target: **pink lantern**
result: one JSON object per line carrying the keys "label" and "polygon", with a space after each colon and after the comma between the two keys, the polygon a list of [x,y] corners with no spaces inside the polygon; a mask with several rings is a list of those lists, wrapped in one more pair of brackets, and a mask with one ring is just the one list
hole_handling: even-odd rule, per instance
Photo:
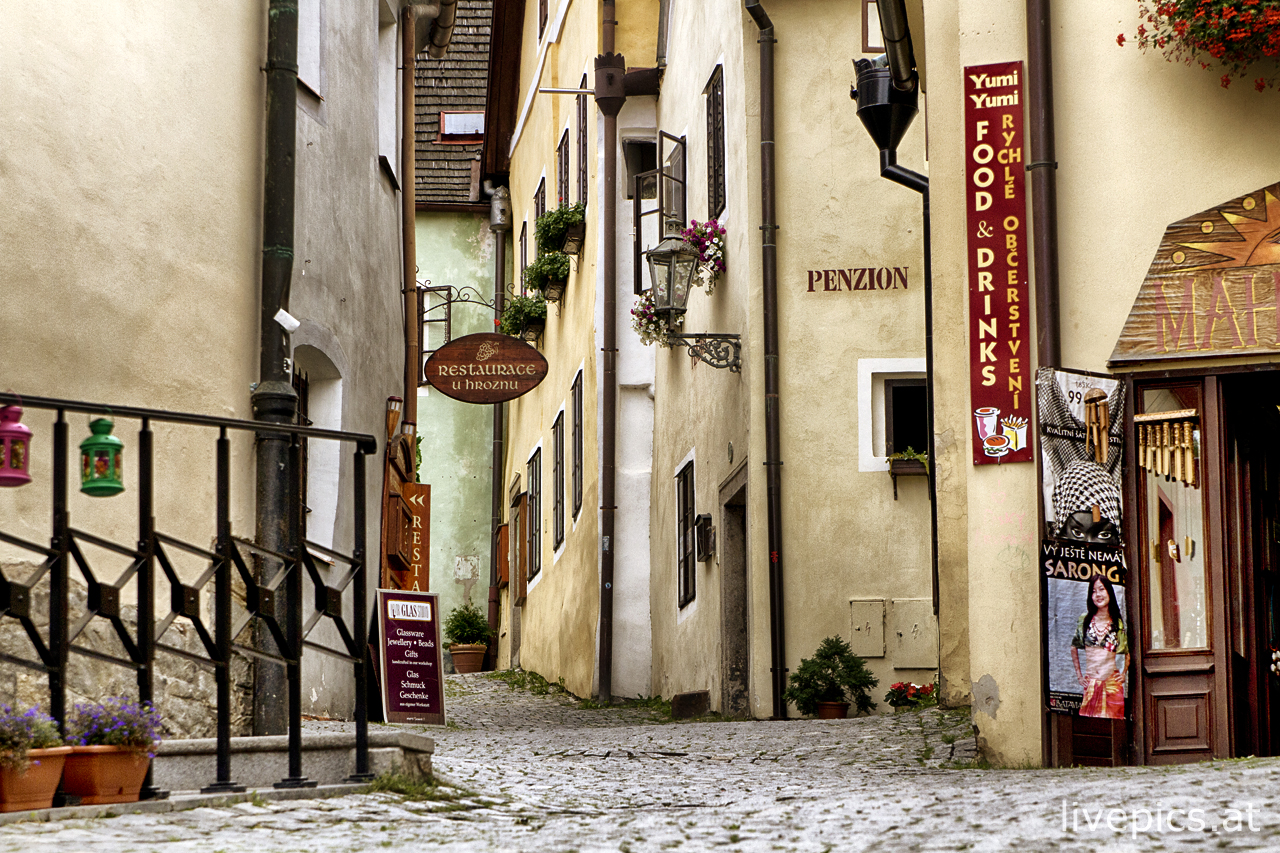
{"label": "pink lantern", "polygon": [[0,406],[0,487],[11,487],[24,485],[30,482],[29,467],[31,429],[19,422],[24,410],[19,405]]}

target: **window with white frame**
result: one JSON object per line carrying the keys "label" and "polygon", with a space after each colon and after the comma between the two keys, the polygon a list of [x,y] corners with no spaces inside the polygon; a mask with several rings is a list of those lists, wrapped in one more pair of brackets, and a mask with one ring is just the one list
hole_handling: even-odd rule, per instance
{"label": "window with white frame", "polygon": [[377,117],[378,121],[378,151],[380,163],[397,182],[401,109],[399,108],[398,29],[395,11],[388,4],[387,0],[379,0]]}
{"label": "window with white frame", "polygon": [[565,455],[564,412],[560,411],[552,427],[553,459],[552,483],[553,493],[552,519],[553,525],[553,548],[557,549],[563,544],[565,537]]}
{"label": "window with white frame", "polygon": [[694,518],[694,464],[691,460],[676,474],[677,512],[677,580],[678,606],[683,609],[694,600],[696,593],[696,572]]}
{"label": "window with white frame", "polygon": [[528,523],[527,528],[529,578],[530,582],[540,574],[542,557],[541,546],[542,539],[541,494],[542,464],[540,447],[528,461],[526,474],[527,478]]}
{"label": "window with white frame", "polygon": [[556,186],[557,206],[561,207],[570,204],[570,171],[569,132],[566,128],[557,147],[556,166]]}
{"label": "window with white frame", "polygon": [[706,87],[705,101],[706,111],[708,168],[707,172],[708,190],[708,218],[716,218],[725,210],[726,202],[725,132],[724,121],[724,96],[722,68],[718,65]]}
{"label": "window with white frame", "polygon": [[575,378],[572,388],[572,448],[573,468],[572,473],[573,505],[572,512],[575,519],[579,516],[583,502],[583,460],[584,438],[584,403],[583,372],[580,370]]}
{"label": "window with white frame", "polygon": [[[585,205],[588,199],[588,103],[586,94],[578,94],[577,99],[577,142],[578,164],[578,202]],[[580,85],[580,89],[587,89],[587,77],[584,73]]]}
{"label": "window with white frame", "polygon": [[322,10],[323,0],[298,0],[298,45],[297,50],[298,82],[317,95],[322,95]]}

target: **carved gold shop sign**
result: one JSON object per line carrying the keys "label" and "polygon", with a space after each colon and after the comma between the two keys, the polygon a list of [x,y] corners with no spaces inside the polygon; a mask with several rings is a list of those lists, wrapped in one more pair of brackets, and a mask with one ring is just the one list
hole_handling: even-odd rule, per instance
{"label": "carved gold shop sign", "polygon": [[1111,356],[1110,364],[1214,355],[1276,354],[1280,348],[1280,184],[1274,184],[1169,225]]}

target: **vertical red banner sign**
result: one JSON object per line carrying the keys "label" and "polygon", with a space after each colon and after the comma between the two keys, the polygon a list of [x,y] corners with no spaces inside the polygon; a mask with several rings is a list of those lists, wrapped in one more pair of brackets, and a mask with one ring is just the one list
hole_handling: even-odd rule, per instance
{"label": "vertical red banner sign", "polygon": [[974,464],[1032,461],[1031,401],[1035,391],[1030,337],[1032,312],[1029,300],[1029,248],[1027,243],[1023,114],[1023,65],[1021,61],[965,67],[966,180],[972,445]]}

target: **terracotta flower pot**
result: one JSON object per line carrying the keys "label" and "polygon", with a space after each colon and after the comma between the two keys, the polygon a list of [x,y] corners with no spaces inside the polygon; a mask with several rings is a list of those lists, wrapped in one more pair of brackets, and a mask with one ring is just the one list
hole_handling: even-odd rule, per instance
{"label": "terracotta flower pot", "polygon": [[64,791],[81,797],[83,805],[137,802],[151,759],[144,751],[140,753],[121,746],[75,746],[66,760],[63,784]]}
{"label": "terracotta flower pot", "polygon": [[456,672],[465,674],[479,672],[482,668],[484,656],[488,646],[484,644],[455,644],[450,646],[450,651]]}
{"label": "terracotta flower pot", "polygon": [[66,756],[72,752],[72,747],[65,746],[49,748],[28,750],[30,763],[24,770],[0,766],[0,812],[11,812],[50,808],[61,777]]}
{"label": "terracotta flower pot", "polygon": [[817,719],[845,719],[848,713],[849,703],[845,702],[839,702],[817,701]]}
{"label": "terracotta flower pot", "polygon": [[849,714],[849,703],[845,702],[818,702],[818,720],[844,720]]}

